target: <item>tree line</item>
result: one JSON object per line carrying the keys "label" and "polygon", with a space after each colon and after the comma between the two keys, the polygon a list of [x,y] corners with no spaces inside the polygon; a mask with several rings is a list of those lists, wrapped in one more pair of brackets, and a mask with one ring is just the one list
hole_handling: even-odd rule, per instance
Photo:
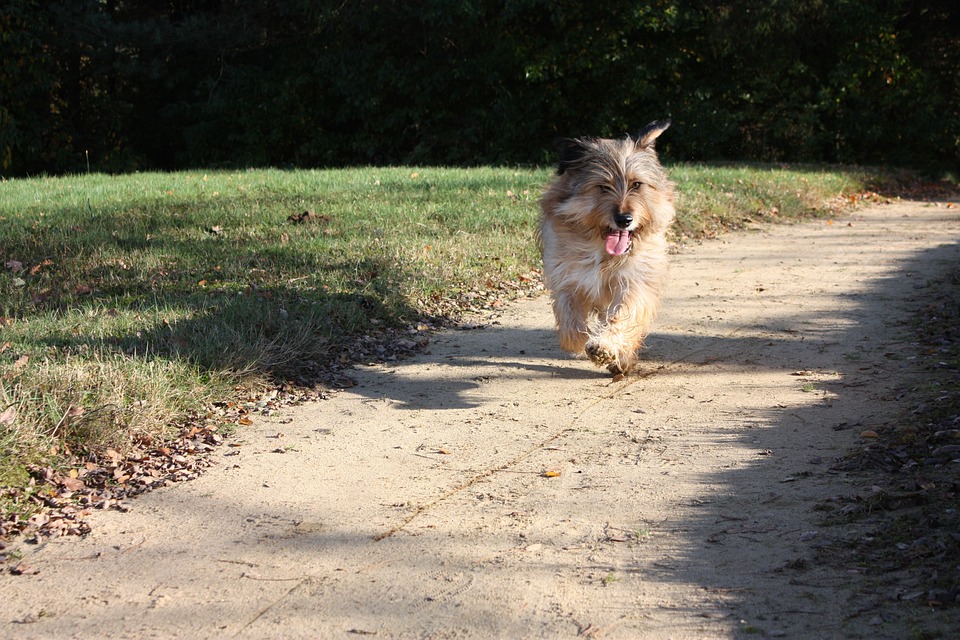
{"label": "tree line", "polygon": [[483,0],[4,0],[0,13],[0,172],[7,177],[48,173],[211,167],[519,163],[550,163],[554,138],[579,135],[619,135],[639,129],[651,120],[670,117],[675,125],[659,145],[670,160],[865,163],[953,170],[960,163],[960,6],[950,0]]}

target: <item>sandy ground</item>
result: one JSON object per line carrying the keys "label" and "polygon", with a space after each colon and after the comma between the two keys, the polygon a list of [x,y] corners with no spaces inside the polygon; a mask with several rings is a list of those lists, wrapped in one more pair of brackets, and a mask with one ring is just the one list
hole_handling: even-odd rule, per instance
{"label": "sandy ground", "polygon": [[900,320],[931,278],[947,271],[960,257],[959,210],[921,203],[900,203],[861,211],[848,218],[758,229],[681,250],[672,260],[670,291],[638,375],[620,382],[557,349],[547,297],[516,303],[481,328],[437,334],[427,353],[396,365],[359,368],[356,386],[324,401],[258,419],[234,443],[214,453],[219,463],[196,481],[156,491],[131,502],[132,511],[96,513],[92,535],[21,548],[36,575],[0,575],[0,638],[561,638],[902,638],[911,629],[913,609],[884,611],[885,592],[870,601],[862,598],[868,576],[858,567],[832,566],[814,552],[835,536],[815,507],[823,500],[860,491],[867,480],[831,470],[834,460],[862,440],[860,435],[902,409],[894,390],[913,374]]}

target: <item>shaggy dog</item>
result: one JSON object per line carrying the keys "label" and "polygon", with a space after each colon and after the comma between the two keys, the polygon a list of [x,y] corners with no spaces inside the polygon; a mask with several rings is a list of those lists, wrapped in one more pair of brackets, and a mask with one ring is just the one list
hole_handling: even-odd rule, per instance
{"label": "shaggy dog", "polygon": [[606,366],[612,374],[628,374],[633,367],[657,311],[665,282],[667,263],[666,230],[674,218],[674,185],[668,179],[654,149],[654,141],[671,123],[667,120],[650,123],[637,136],[618,139],[585,138],[561,141],[561,158],[555,179],[549,184],[540,202],[542,213],[539,236],[546,284],[551,292],[561,348],[576,355],[587,355],[597,365]]}

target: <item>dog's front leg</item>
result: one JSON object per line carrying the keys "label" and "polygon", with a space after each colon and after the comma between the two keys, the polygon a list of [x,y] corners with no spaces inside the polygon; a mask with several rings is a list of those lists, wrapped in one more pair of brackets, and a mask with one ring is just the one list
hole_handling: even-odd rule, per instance
{"label": "dog's front leg", "polygon": [[584,348],[586,353],[597,365],[606,366],[614,374],[620,373],[627,374],[632,370],[638,359],[638,353],[643,346],[644,341],[656,314],[659,298],[655,292],[641,285],[624,291],[611,305],[606,321],[596,327]]}
{"label": "dog's front leg", "polygon": [[579,295],[563,292],[555,292],[553,296],[553,310],[557,324],[560,346],[563,350],[576,355],[584,353],[584,346],[588,339],[587,324],[588,307]]}

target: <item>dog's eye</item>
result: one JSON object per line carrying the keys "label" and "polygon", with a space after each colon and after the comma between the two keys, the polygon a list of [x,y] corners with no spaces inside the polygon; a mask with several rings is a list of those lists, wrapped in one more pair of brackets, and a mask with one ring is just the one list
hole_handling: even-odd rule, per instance
{"label": "dog's eye", "polygon": [[630,188],[633,192],[639,190],[642,185],[643,184],[639,181],[635,181],[631,183]]}

